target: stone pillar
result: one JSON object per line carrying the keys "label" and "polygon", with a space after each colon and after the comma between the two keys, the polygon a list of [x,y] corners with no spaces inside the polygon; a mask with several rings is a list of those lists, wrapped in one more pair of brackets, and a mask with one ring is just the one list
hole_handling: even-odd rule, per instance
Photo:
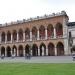
{"label": "stone pillar", "polygon": [[40,56],[40,48],[38,48],[38,56]]}
{"label": "stone pillar", "polygon": [[47,28],[45,28],[45,38],[47,41]]}
{"label": "stone pillar", "polygon": [[37,40],[39,40],[39,29],[37,32]]}
{"label": "stone pillar", "polygon": [[30,50],[31,52],[31,57],[32,55],[32,50]]}
{"label": "stone pillar", "polygon": [[14,47],[13,51],[15,56],[16,56],[16,49]]}
{"label": "stone pillar", "polygon": [[13,35],[11,33],[11,44],[13,40]]}
{"label": "stone pillar", "polygon": [[17,31],[17,43],[19,40],[19,35]]}
{"label": "stone pillar", "polygon": [[7,34],[5,34],[5,43],[7,43]]}
{"label": "stone pillar", "polygon": [[30,41],[32,41],[32,31],[30,31]]}
{"label": "stone pillar", "polygon": [[54,38],[56,38],[56,30],[54,26]]}
{"label": "stone pillar", "polygon": [[57,49],[55,45],[55,56],[57,56]]}
{"label": "stone pillar", "polygon": [[7,51],[5,47],[5,55],[7,58]]}
{"label": "stone pillar", "polygon": [[25,48],[23,51],[23,55],[25,58]]}
{"label": "stone pillar", "polygon": [[46,56],[48,56],[48,48],[46,48]]}
{"label": "stone pillar", "polygon": [[23,32],[23,43],[25,40],[25,32]]}

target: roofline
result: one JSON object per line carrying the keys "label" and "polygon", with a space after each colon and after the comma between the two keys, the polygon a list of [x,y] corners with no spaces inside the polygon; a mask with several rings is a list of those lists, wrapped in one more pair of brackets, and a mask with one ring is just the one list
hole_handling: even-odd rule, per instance
{"label": "roofline", "polygon": [[61,16],[65,16],[68,17],[65,11],[60,11],[62,12],[54,13],[47,15],[46,14],[43,16],[38,16],[34,18],[30,18],[26,20],[27,19],[19,20],[18,20],[14,22],[6,23],[1,25],[0,27],[7,27],[8,26],[21,24],[29,22],[41,20],[46,19],[57,17]]}

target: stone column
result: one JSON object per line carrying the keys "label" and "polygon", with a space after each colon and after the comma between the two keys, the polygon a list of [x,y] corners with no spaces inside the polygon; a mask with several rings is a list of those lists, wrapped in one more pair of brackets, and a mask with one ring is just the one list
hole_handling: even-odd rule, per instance
{"label": "stone column", "polygon": [[25,32],[23,32],[23,43],[25,40]]}
{"label": "stone column", "polygon": [[7,34],[5,34],[5,43],[7,43]]}
{"label": "stone column", "polygon": [[45,38],[47,41],[47,28],[45,28]]}
{"label": "stone column", "polygon": [[16,56],[16,49],[14,47],[13,51],[15,56]]}
{"label": "stone column", "polygon": [[32,31],[30,31],[30,41],[32,41]]}
{"label": "stone column", "polygon": [[48,48],[46,48],[46,56],[48,56]]}
{"label": "stone column", "polygon": [[56,38],[56,30],[54,26],[54,38]]}
{"label": "stone column", "polygon": [[38,48],[38,56],[40,56],[40,48]]}
{"label": "stone column", "polygon": [[32,55],[32,49],[31,51],[31,57]]}
{"label": "stone column", "polygon": [[11,33],[11,44],[13,40],[13,35]]}
{"label": "stone column", "polygon": [[25,48],[23,51],[23,55],[25,58]]}
{"label": "stone column", "polygon": [[39,30],[37,30],[37,40],[39,40]]}
{"label": "stone column", "polygon": [[19,40],[19,35],[17,31],[17,43]]}
{"label": "stone column", "polygon": [[55,45],[55,56],[57,56],[57,49]]}

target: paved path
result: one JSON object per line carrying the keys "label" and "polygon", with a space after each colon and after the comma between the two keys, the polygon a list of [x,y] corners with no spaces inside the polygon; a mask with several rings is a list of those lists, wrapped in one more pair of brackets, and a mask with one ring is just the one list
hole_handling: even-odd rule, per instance
{"label": "paved path", "polygon": [[44,56],[42,57],[31,57],[31,59],[27,59],[24,57],[16,57],[12,59],[11,57],[6,57],[3,59],[0,58],[0,63],[18,63],[22,62],[23,63],[75,63],[75,61],[73,61],[72,56]]}

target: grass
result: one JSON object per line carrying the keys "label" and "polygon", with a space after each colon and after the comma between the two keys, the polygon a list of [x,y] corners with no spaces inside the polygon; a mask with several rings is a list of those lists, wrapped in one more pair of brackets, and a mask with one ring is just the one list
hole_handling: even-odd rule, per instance
{"label": "grass", "polygon": [[0,66],[0,75],[75,75],[75,64],[71,63],[73,64],[30,64],[18,63],[10,64],[12,63],[8,64],[8,63],[3,64],[5,63],[1,63]]}

